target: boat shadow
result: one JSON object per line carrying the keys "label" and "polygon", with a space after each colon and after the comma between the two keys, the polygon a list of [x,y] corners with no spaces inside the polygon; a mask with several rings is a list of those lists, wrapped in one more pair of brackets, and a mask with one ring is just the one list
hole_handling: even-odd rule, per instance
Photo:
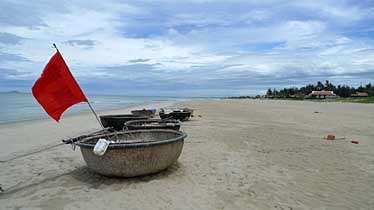
{"label": "boat shadow", "polygon": [[164,179],[173,176],[177,176],[177,174],[181,173],[181,167],[182,167],[181,163],[177,161],[177,162],[172,165],[166,169],[162,171],[147,175],[136,177],[112,177],[101,175],[95,172],[86,166],[81,167],[76,169],[69,174],[72,178],[81,183],[91,188],[102,188],[106,186],[108,187],[112,185],[119,184],[130,184],[141,183]]}
{"label": "boat shadow", "polygon": [[122,177],[109,177],[98,174],[90,169],[86,166],[82,166],[68,172],[45,178],[36,182],[31,183],[20,186],[16,186],[0,191],[0,199],[6,198],[11,196],[16,193],[25,191],[34,190],[39,188],[46,184],[55,182],[55,181],[63,179],[68,179],[67,183],[71,183],[72,179],[74,179],[74,185],[84,185],[89,188],[100,189],[104,189],[113,185],[120,184],[132,184],[141,183],[164,179],[184,172],[177,172],[181,170],[181,165],[178,161],[168,168],[162,171],[153,174],[137,177],[126,178]]}

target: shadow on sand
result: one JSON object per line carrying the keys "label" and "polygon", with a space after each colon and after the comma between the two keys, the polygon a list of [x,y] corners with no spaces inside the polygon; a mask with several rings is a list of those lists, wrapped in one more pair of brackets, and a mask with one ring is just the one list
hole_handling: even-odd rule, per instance
{"label": "shadow on sand", "polygon": [[90,188],[103,188],[109,187],[114,184],[132,184],[146,182],[163,179],[175,174],[180,167],[181,169],[181,165],[178,161],[168,168],[160,172],[148,175],[137,177],[128,178],[120,177],[109,177],[98,174],[93,171],[86,166],[79,167],[69,172],[60,174],[40,180],[40,181],[28,184],[22,186],[16,185],[7,189],[4,189],[4,191],[0,192],[0,199],[7,198],[16,193],[21,192],[25,190],[31,190],[41,185],[49,183],[63,178],[68,179],[75,179],[75,185],[79,185],[79,184],[87,186]]}
{"label": "shadow on sand", "polygon": [[168,168],[162,171],[155,173],[143,176],[126,178],[122,177],[110,177],[101,175],[96,173],[87,167],[82,167],[71,172],[69,175],[77,181],[90,187],[90,188],[94,188],[103,187],[103,185],[109,186],[113,184],[127,183],[131,184],[135,183],[146,182],[163,179],[176,174],[177,170],[181,168],[181,165],[178,161]]}

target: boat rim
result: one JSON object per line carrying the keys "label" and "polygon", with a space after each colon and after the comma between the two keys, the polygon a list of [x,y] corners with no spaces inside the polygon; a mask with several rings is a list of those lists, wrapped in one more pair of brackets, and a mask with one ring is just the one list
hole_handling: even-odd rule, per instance
{"label": "boat rim", "polygon": [[114,118],[131,118],[144,117],[144,116],[133,114],[115,114],[113,115],[101,115],[98,117],[103,118],[109,118],[107,117]]}
{"label": "boat rim", "polygon": [[183,132],[174,130],[162,129],[151,129],[153,130],[145,129],[141,129],[137,130],[132,130],[115,132],[107,134],[102,134],[89,137],[88,137],[76,142],[75,145],[85,148],[94,148],[95,144],[84,143],[86,142],[84,141],[88,141],[92,139],[97,138],[116,135],[117,134],[135,133],[144,132],[164,132],[175,133],[181,135],[174,138],[163,140],[159,140],[146,142],[126,143],[115,143],[109,144],[108,148],[115,149],[121,148],[142,147],[156,146],[159,145],[166,144],[179,141],[184,141],[184,138],[188,137],[187,136],[187,134]]}
{"label": "boat rim", "polygon": [[[163,122],[168,123],[167,121],[166,121],[162,119],[142,119],[140,120],[131,120],[124,123],[125,126],[126,124],[126,126],[131,124],[134,123],[142,122],[149,123]],[[169,122],[170,123],[179,123],[177,122]]]}

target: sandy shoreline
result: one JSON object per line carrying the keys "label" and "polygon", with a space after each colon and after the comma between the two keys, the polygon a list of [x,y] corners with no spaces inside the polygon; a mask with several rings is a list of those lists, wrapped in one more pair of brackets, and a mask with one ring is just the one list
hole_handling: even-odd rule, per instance
{"label": "sandy shoreline", "polygon": [[[202,100],[179,103],[184,106],[195,108],[196,116],[190,121],[182,123],[182,130],[188,134],[182,154],[177,163],[164,172],[145,177],[128,179],[108,178],[95,174],[86,167],[79,150],[74,151],[68,146],[57,147],[28,157],[1,163],[0,182],[6,193],[0,194],[0,209],[114,209],[295,209],[374,209],[374,175],[373,136],[374,106],[363,104],[252,100]],[[63,138],[98,128],[92,115],[83,115],[67,117],[59,124],[49,121],[20,124],[16,126],[0,126],[2,146],[0,150],[2,158],[43,145],[56,142]],[[346,140],[327,141],[320,138],[329,134],[333,134]],[[359,140],[359,145],[350,143],[351,139]]]}
{"label": "sandy shoreline", "polygon": [[[30,120],[19,122],[13,122],[4,124],[0,124],[0,127],[2,147],[0,147],[0,161],[8,159],[21,154],[60,143],[62,139],[73,137],[92,132],[100,129],[100,126],[94,116],[91,112],[72,114],[62,117],[59,124],[52,119],[42,119]],[[115,109],[104,111],[97,111],[98,115],[114,114],[123,113],[123,114],[130,113],[134,109],[141,109],[145,107],[159,108],[171,106],[177,102],[168,101],[168,102],[155,103],[129,106],[123,109]],[[10,140],[12,141],[5,141]]]}

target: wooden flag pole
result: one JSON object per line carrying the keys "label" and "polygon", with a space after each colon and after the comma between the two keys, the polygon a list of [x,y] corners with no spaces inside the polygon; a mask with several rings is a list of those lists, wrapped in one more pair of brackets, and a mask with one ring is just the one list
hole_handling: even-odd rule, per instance
{"label": "wooden flag pole", "polygon": [[98,117],[98,116],[91,105],[88,99],[87,101],[88,105],[92,112],[95,116],[97,120],[102,128],[103,129],[105,129],[103,125]]}
{"label": "wooden flag pole", "polygon": [[[99,118],[97,114],[91,105],[88,99],[87,98],[87,102],[90,109],[94,115],[100,125],[103,130],[104,128],[104,127]],[[59,51],[55,43],[53,43],[53,47],[59,52]]]}

